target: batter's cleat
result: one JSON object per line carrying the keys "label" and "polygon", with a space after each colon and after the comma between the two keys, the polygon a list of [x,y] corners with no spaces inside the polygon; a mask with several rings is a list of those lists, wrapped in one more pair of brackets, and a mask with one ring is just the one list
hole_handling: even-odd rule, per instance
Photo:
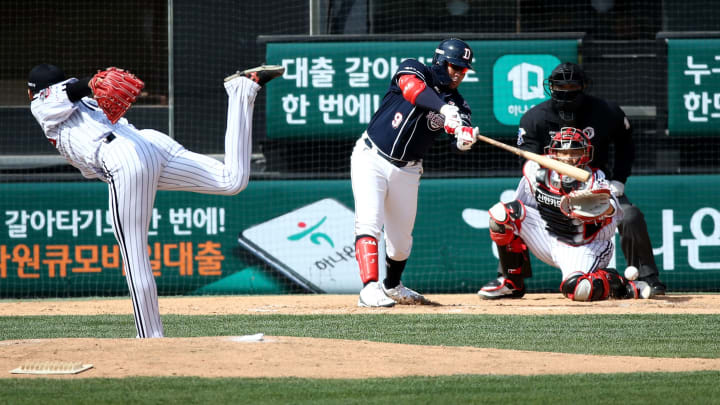
{"label": "batter's cleat", "polygon": [[282,75],[285,71],[284,67],[277,65],[261,65],[261,66],[237,72],[236,73],[225,78],[225,82],[232,80],[238,77],[245,77],[257,83],[258,85],[263,86],[268,82]]}
{"label": "batter's cleat", "polygon": [[652,276],[643,277],[639,278],[639,281],[643,281],[647,283],[651,287],[652,291],[652,296],[665,295],[666,293],[666,287],[659,279],[657,275],[650,275]]}
{"label": "batter's cleat", "polygon": [[382,289],[386,295],[399,304],[410,305],[432,305],[432,302],[427,299],[421,294],[413,290],[406,287],[400,282],[396,287],[387,289],[383,283],[381,283]]}
{"label": "batter's cleat", "polygon": [[478,291],[478,295],[483,299],[488,299],[492,300],[497,299],[510,298],[515,299],[524,297],[525,289],[524,285],[519,290],[513,282],[501,276],[496,279],[489,282]]}
{"label": "batter's cleat", "polygon": [[654,297],[653,291],[651,286],[647,282],[643,281],[628,281],[626,285],[627,291],[627,298],[634,299],[648,299]]}
{"label": "batter's cleat", "polygon": [[358,303],[358,307],[391,307],[396,304],[395,300],[389,298],[380,286],[380,283],[374,281],[367,284],[360,292]]}

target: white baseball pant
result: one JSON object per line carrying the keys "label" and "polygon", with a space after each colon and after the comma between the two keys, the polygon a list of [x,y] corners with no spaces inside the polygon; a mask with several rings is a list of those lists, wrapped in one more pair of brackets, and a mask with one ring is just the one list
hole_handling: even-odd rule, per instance
{"label": "white baseball pant", "polygon": [[207,156],[189,151],[177,142],[164,134],[153,130],[138,131],[129,125],[118,130],[116,138],[99,149],[105,172],[105,180],[109,186],[109,199],[115,233],[124,263],[124,268],[134,310],[137,338],[162,337],[164,333],[158,307],[157,290],[147,251],[148,233],[155,197],[157,190],[187,191],[210,194],[231,195],[237,194],[247,186],[250,173],[250,163],[253,108],[256,95],[260,86],[244,77],[224,83],[229,97],[228,108],[224,163]]}
{"label": "white baseball pant", "polygon": [[412,245],[412,232],[416,216],[419,181],[423,171],[421,162],[399,168],[378,155],[376,147],[368,147],[363,136],[357,141],[351,156],[351,179],[355,208],[355,235],[369,235],[379,240],[384,226],[387,257],[397,261],[403,261],[409,257]]}

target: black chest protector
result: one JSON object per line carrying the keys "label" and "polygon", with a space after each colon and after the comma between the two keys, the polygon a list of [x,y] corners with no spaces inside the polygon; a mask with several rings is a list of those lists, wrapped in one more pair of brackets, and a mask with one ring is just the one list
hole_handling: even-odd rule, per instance
{"label": "black chest protector", "polygon": [[539,168],[536,173],[536,184],[534,196],[538,204],[539,215],[546,221],[546,230],[560,241],[572,245],[582,245],[591,241],[602,227],[603,223],[583,223],[582,221],[565,216],[559,208],[562,197],[571,191],[584,188],[585,184],[566,177],[561,178],[556,172],[543,168]]}

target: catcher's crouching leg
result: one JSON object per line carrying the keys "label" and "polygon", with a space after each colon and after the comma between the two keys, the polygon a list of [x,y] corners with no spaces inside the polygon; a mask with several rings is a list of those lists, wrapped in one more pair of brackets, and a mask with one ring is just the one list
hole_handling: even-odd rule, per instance
{"label": "catcher's crouching leg", "polygon": [[532,272],[527,247],[523,240],[514,233],[512,223],[518,230],[524,217],[524,208],[518,200],[507,204],[499,203],[492,207],[490,211],[490,222],[489,226],[491,238],[497,245],[499,261],[499,273],[498,278],[484,285],[478,293],[481,297],[487,299],[510,298],[522,298],[525,293],[524,279],[532,276]]}
{"label": "catcher's crouching leg", "polygon": [[651,298],[651,289],[647,283],[640,281],[630,281],[621,276],[613,269],[600,269],[586,274],[579,272],[572,274],[561,283],[560,289],[564,296],[575,301],[593,301],[604,300],[609,298],[622,299],[626,299]]}

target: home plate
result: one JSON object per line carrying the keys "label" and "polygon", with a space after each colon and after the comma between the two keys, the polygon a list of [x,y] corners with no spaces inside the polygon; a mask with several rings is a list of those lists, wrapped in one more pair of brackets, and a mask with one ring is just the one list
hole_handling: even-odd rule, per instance
{"label": "home plate", "polygon": [[239,336],[230,337],[229,340],[237,342],[260,342],[264,340],[264,334],[262,333],[256,333],[258,334]]}

